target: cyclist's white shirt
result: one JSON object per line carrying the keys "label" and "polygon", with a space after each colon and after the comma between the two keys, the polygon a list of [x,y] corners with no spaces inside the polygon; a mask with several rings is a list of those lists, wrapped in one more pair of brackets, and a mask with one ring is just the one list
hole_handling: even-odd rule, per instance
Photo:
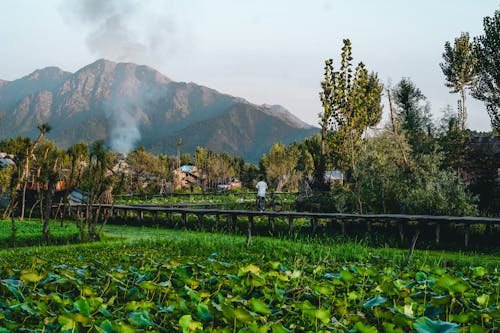
{"label": "cyclist's white shirt", "polygon": [[267,184],[263,181],[259,181],[256,185],[256,187],[258,190],[258,191],[257,195],[261,197],[265,197],[266,193],[266,189],[268,188]]}

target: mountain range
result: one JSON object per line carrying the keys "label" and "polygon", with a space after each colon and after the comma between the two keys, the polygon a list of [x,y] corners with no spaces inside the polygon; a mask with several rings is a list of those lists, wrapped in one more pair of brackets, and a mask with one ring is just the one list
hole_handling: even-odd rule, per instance
{"label": "mountain range", "polygon": [[182,141],[181,151],[193,153],[196,146],[202,146],[215,151],[224,151],[241,157],[248,161],[256,162],[276,142],[290,143],[295,140],[301,140],[318,132],[318,128],[308,125],[279,105],[255,105],[241,98],[228,95],[194,83],[175,82],[151,67],[129,63],[118,63],[101,59],[72,73],[53,67],[42,68],[22,78],[12,81],[0,80],[0,140],[20,135],[34,137],[38,134],[37,125],[46,122],[53,128],[46,136],[62,148],[66,148],[79,141],[90,143],[99,140],[104,140],[110,149],[125,153],[141,145],[153,153],[176,154],[179,137]]}

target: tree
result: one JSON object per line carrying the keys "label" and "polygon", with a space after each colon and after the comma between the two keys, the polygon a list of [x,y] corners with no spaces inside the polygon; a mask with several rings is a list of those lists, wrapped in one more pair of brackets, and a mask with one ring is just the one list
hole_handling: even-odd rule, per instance
{"label": "tree", "polygon": [[430,118],[428,105],[422,103],[427,99],[409,78],[402,78],[400,82],[393,88],[392,95],[397,108],[396,112],[398,121],[408,140],[412,148],[414,153],[425,153],[430,151],[430,137],[432,133],[432,123]]}
{"label": "tree", "polygon": [[[352,61],[351,42],[345,38],[341,56],[341,65],[339,71],[334,70],[332,58],[325,62],[325,81],[321,82],[322,90],[320,96],[324,109],[323,111],[322,122],[327,123],[326,134],[330,151],[335,152],[335,163],[343,169],[349,169],[355,184],[355,188],[359,188],[356,166],[357,155],[361,146],[362,136],[369,127],[374,126],[380,121],[382,115],[381,96],[383,87],[375,73],[369,73],[364,64],[361,61],[353,71]],[[359,200],[358,205],[358,211],[362,212],[362,206]]]}
{"label": "tree", "polygon": [[475,83],[477,58],[473,51],[473,46],[470,40],[468,33],[462,33],[460,37],[456,38],[453,46],[448,42],[445,43],[445,51],[443,55],[444,62],[439,64],[447,81],[445,85],[449,88],[451,88],[451,93],[460,93],[461,97],[461,101],[459,107],[460,129],[464,131],[467,117],[466,100],[466,89],[471,89]]}
{"label": "tree", "polygon": [[458,172],[463,164],[465,149],[465,141],[468,135],[468,131],[463,131],[460,126],[460,115],[452,110],[451,106],[448,106],[445,110],[445,114],[441,119],[439,128],[438,128],[436,140],[438,144],[438,151],[442,151],[443,157],[441,168],[450,168]]}
{"label": "tree", "polygon": [[[111,179],[105,177],[110,163],[110,156],[104,145],[103,141],[100,140],[93,143],[90,147],[88,165],[85,182],[85,186],[88,191],[88,204],[86,214],[87,236],[89,240],[99,239],[95,228],[100,215],[100,211],[92,209],[94,204],[98,203],[100,195],[109,187]],[[82,231],[83,226],[79,226],[81,227],[82,236],[85,236]]]}
{"label": "tree", "polygon": [[38,194],[40,205],[41,219],[43,223],[42,234],[42,238],[46,241],[48,237],[52,208],[52,204],[64,159],[64,151],[58,149],[52,141],[44,141],[39,145],[39,149],[35,152],[37,157],[35,160],[37,170],[35,178],[37,185],[36,187]]}
{"label": "tree", "polygon": [[288,184],[292,184],[292,188],[296,178],[296,168],[299,157],[299,150],[297,145],[291,145],[287,147],[282,143],[275,143],[270,149],[268,155],[264,154],[260,163],[264,166],[267,178],[276,189],[278,192],[282,190],[282,188]]}
{"label": "tree", "polygon": [[477,83],[472,91],[472,95],[486,104],[487,111],[490,117],[493,134],[500,135],[500,42],[500,10],[496,10],[493,17],[485,17],[483,21],[484,35],[474,38],[474,52],[477,59],[476,69],[477,71]]}
{"label": "tree", "polygon": [[39,129],[39,134],[37,138],[33,143],[28,149],[25,157],[24,166],[20,179],[23,185],[21,207],[20,220],[24,219],[26,199],[26,193],[28,180],[30,173],[30,164],[34,157],[34,153],[37,146],[43,139],[46,134],[51,131],[51,127],[48,123],[44,123],[36,127]]}

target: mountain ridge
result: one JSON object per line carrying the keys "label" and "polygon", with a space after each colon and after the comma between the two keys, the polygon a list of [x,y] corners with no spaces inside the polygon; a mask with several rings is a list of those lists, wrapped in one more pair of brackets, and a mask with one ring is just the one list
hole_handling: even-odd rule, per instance
{"label": "mountain ridge", "polygon": [[46,136],[64,149],[79,141],[91,142],[102,139],[114,150],[126,152],[140,145],[157,153],[174,153],[177,140],[180,136],[186,144],[182,149],[194,151],[194,146],[204,146],[215,151],[224,151],[255,161],[277,141],[288,143],[317,133],[318,129],[304,122],[279,105],[256,105],[240,97],[235,97],[192,82],[176,82],[149,66],[130,63],[116,63],[102,58],[71,73],[54,66],[36,70],[22,78],[11,81],[0,80],[0,139],[21,135],[33,137],[37,134],[36,125],[47,121],[54,129]]}

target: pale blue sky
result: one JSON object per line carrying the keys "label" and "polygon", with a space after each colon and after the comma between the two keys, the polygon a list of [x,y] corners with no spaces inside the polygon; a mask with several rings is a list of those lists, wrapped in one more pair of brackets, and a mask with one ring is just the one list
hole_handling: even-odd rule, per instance
{"label": "pale blue sky", "polygon": [[[482,33],[482,19],[500,8],[500,0],[343,0],[252,0],[178,0],[0,0],[0,42],[1,48],[0,79],[11,80],[22,77],[39,68],[54,65],[73,72],[99,58],[145,64],[155,68],[175,81],[190,81],[216,89],[221,92],[241,97],[258,104],[281,104],[307,123],[316,124],[321,107],[318,96],[325,58],[332,58],[337,65],[343,38],[349,38],[353,45],[353,55],[356,62],[363,61],[370,70],[377,71],[382,82],[395,84],[403,77],[410,77],[428,98],[436,118],[441,117],[441,110],[449,104],[455,108],[458,96],[448,93],[439,64],[442,60],[443,45],[466,31],[474,37]],[[473,101],[471,97],[468,104],[470,129],[490,130],[489,119],[482,103]]]}

